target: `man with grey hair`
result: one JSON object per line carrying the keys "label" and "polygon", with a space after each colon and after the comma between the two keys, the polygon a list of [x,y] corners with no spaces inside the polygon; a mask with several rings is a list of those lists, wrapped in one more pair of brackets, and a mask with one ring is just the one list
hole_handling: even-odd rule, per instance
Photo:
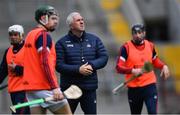
{"label": "man with grey hair", "polygon": [[56,49],[57,60],[56,61],[56,69],[60,74],[60,84],[63,91],[67,89],[71,84],[74,84],[78,86],[82,89],[83,94],[81,98],[74,100],[68,100],[69,103],[72,111],[74,113],[76,109],[78,104],[80,103],[82,109],[85,114],[95,114],[97,113],[96,106],[96,90],[98,86],[97,70],[103,68],[107,63],[108,59],[108,55],[106,50],[100,38],[93,34],[85,32],[85,26],[83,17],[78,12],[74,12],[70,14],[69,14],[67,18],[66,22],[68,25],[70,30],[69,30],[68,34],[58,40],[55,47]]}

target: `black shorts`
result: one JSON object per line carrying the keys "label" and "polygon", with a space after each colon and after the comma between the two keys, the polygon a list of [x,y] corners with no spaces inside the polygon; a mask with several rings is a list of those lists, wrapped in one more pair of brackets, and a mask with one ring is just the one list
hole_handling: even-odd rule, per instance
{"label": "black shorts", "polygon": [[149,114],[156,114],[157,112],[157,106],[158,98],[156,84],[154,83],[146,86],[135,88],[128,88],[128,99],[132,115],[133,114],[140,114],[142,110],[143,104],[145,102],[147,110]]}
{"label": "black shorts", "polygon": [[[13,105],[15,105],[19,103],[23,103],[28,101],[27,100],[26,96],[25,91],[20,91],[16,92],[10,93],[11,100]],[[27,105],[27,107],[20,108],[16,110],[16,113],[11,113],[14,114],[30,114],[30,109]]]}

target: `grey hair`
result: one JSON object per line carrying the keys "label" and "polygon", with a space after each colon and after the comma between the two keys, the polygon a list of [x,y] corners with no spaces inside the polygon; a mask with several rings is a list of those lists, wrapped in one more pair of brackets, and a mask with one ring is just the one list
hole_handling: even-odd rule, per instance
{"label": "grey hair", "polygon": [[73,17],[76,15],[77,15],[81,14],[77,12],[73,12],[69,14],[66,20],[66,23],[69,27],[73,21]]}

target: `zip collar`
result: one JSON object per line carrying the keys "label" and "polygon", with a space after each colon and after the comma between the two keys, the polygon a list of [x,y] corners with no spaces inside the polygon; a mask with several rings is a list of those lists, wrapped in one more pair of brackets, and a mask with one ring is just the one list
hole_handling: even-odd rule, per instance
{"label": "zip collar", "polygon": [[71,39],[74,41],[78,41],[79,43],[80,40],[84,41],[86,33],[85,30],[83,33],[81,37],[80,38],[75,35],[70,31],[69,30],[68,35],[70,38]]}

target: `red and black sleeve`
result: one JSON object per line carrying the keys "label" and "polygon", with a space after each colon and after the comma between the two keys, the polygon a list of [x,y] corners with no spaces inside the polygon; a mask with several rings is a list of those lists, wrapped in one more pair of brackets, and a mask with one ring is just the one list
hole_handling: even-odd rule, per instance
{"label": "red and black sleeve", "polygon": [[132,68],[129,68],[125,66],[125,61],[127,60],[128,56],[128,54],[126,44],[124,45],[120,48],[119,54],[116,65],[116,70],[118,73],[125,74],[130,74],[132,70]]}
{"label": "red and black sleeve", "polygon": [[48,52],[48,48],[51,49],[48,47],[47,46],[47,34],[48,36],[47,32],[43,32],[43,40],[42,44],[43,42],[42,50],[39,51],[40,57],[40,59],[42,63],[42,67],[50,84],[51,88],[54,89],[60,86],[58,86],[58,82],[57,84],[56,82],[53,78],[52,72],[53,73],[50,67],[49,62],[49,55],[50,49]]}

